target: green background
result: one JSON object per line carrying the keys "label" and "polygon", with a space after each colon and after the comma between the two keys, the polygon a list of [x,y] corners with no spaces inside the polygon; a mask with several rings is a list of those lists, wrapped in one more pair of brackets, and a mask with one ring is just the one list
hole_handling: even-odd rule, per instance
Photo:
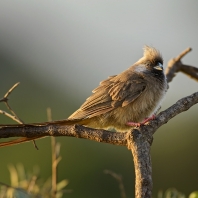
{"label": "green background", "polygon": [[[197,66],[198,41],[197,14],[198,3],[194,1],[114,1],[89,1],[44,1],[40,2],[30,1],[19,1],[15,2],[7,1],[0,2],[0,80],[0,93],[2,97],[13,84],[20,82],[19,87],[11,94],[9,103],[21,119],[26,123],[47,121],[46,108],[51,107],[53,120],[65,119],[80,106],[99,82],[108,76],[116,74],[126,69],[142,56],[142,48],[144,44],[149,44],[154,46],[162,52],[165,62],[165,68],[169,59],[176,56],[187,47],[191,46],[194,50],[183,59],[184,63]],[[134,197],[134,171],[132,155],[125,147],[109,145],[76,138],[61,137],[56,140],[61,143],[61,153],[62,159],[58,168],[58,180],[69,179],[69,184],[66,189],[73,189],[72,193],[64,195],[67,197],[84,197],[88,198],[115,197],[120,197],[118,184],[111,176],[104,174],[103,170],[108,169],[122,175],[124,184],[126,189],[127,197]],[[197,131],[198,125],[197,118],[198,106],[194,107],[178,116],[160,128],[154,136],[154,140],[151,151],[152,155],[154,190],[155,198],[159,190],[165,190],[170,187],[174,187],[187,195],[191,192],[198,189],[198,135]],[[36,164],[40,167],[40,178],[47,179],[51,174],[51,156],[50,137],[37,141],[39,152],[34,148],[32,142],[0,149],[1,160],[0,181],[6,183],[10,183],[7,165],[12,164],[23,163],[27,171],[31,171]],[[171,84],[161,109],[167,108],[181,98],[197,91],[197,83],[183,74],[178,74]],[[14,123],[14,122],[0,114],[0,124]],[[0,109],[6,110],[2,102]]]}

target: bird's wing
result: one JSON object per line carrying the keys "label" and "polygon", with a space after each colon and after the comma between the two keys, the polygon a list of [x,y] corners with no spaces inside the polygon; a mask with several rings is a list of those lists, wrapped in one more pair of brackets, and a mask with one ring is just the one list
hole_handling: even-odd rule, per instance
{"label": "bird's wing", "polygon": [[114,76],[109,77],[107,80],[102,81],[98,87],[92,91],[93,93],[77,111],[72,114],[69,118],[70,119],[83,119],[95,117],[108,112],[119,107],[123,107],[126,106],[135,100],[144,90],[146,86],[146,84],[142,76],[139,75],[135,73],[130,73],[124,72],[126,73],[121,73],[120,75]]}

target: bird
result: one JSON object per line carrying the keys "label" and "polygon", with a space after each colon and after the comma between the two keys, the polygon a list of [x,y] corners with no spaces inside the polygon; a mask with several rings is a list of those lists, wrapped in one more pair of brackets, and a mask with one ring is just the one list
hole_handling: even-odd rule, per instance
{"label": "bird", "polygon": [[[69,119],[33,124],[40,126],[48,124],[69,125],[77,124],[92,128],[109,130],[110,129],[114,129],[119,132],[125,132],[135,127],[138,127],[145,124],[149,121],[155,119],[155,116],[161,106],[162,101],[167,91],[168,86],[163,66],[163,59],[161,53],[156,48],[146,45],[143,47],[143,57],[141,58],[126,70],[117,75],[109,76],[107,79],[100,82],[99,86],[92,91],[92,95],[86,99],[84,103],[74,113],[67,118]],[[9,125],[15,127],[23,127],[24,125]]]}

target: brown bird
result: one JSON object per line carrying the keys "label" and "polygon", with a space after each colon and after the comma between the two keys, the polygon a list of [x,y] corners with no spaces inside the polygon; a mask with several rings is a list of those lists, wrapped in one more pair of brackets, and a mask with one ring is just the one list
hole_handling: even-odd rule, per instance
{"label": "brown bird", "polygon": [[[50,122],[52,124],[68,125],[77,124],[99,129],[106,129],[113,128],[118,132],[130,130],[132,127],[144,124],[150,120],[155,118],[156,113],[160,107],[161,102],[167,90],[167,83],[163,68],[163,60],[159,51],[152,47],[146,46],[144,48],[144,56],[126,70],[117,75],[111,76],[107,79],[101,82],[99,86],[92,91],[93,93],[82,105],[79,109],[72,114],[68,119],[64,120]],[[39,126],[49,124],[49,122],[34,124]],[[10,125],[14,127],[22,127],[25,125]]]}

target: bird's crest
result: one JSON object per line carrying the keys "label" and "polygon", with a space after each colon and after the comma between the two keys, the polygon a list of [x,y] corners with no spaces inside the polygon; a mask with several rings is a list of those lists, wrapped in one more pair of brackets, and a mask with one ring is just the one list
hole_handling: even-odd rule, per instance
{"label": "bird's crest", "polygon": [[143,49],[144,51],[144,57],[142,58],[146,59],[151,60],[149,61],[155,62],[156,60],[162,63],[163,63],[163,59],[162,56],[158,50],[153,47],[152,47],[145,45]]}

